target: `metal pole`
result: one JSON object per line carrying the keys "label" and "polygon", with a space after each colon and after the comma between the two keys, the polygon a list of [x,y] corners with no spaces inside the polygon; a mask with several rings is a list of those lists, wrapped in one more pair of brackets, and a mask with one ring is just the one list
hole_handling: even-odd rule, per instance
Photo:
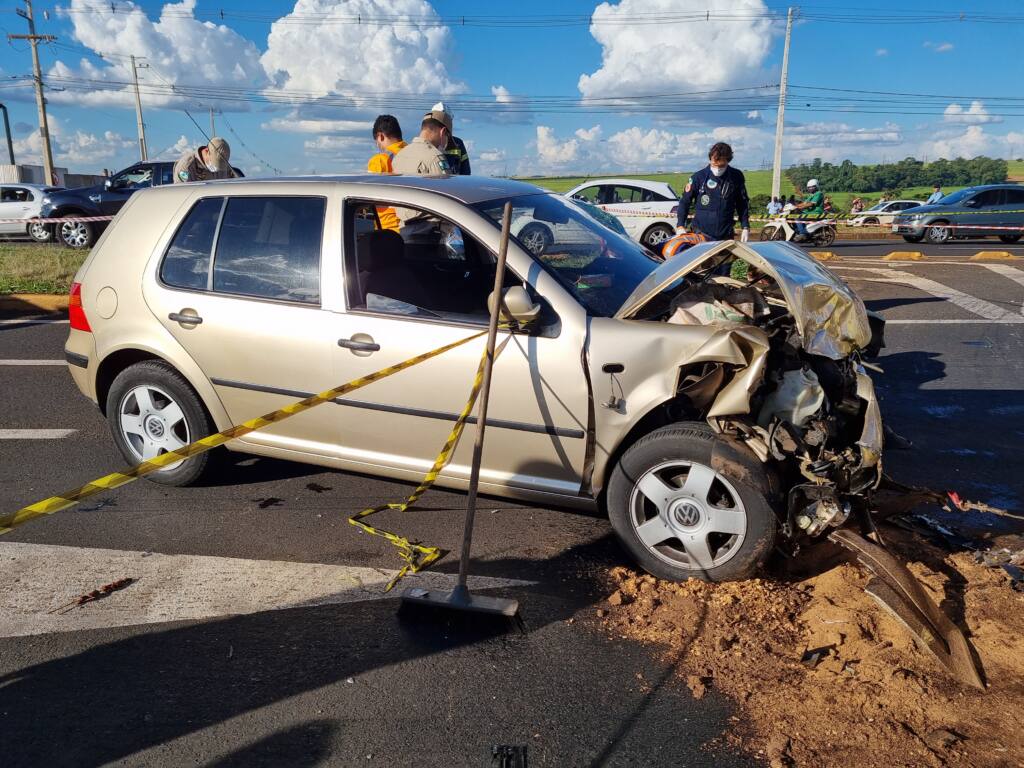
{"label": "metal pole", "polygon": [[136,57],[132,54],[130,58],[132,70],[137,122],[141,160],[144,161],[148,160],[147,146],[145,135],[145,128],[142,113],[142,109],[137,71]]}
{"label": "metal pole", "polygon": [[466,593],[471,543],[474,523],[488,407],[490,386],[495,352],[498,322],[502,303],[502,289],[510,231],[512,208],[511,202],[506,202],[503,213],[502,229],[493,291],[492,295],[494,299],[490,314],[482,383],[479,399],[477,428],[472,460],[464,532],[456,593]]}
{"label": "metal pole", "polygon": [[210,136],[211,140],[215,135],[216,136],[214,116],[214,110],[211,106],[209,111],[210,119]]}
{"label": "metal pole", "polygon": [[10,163],[11,165],[15,165],[14,153],[7,108],[4,104],[0,103],[0,109],[3,113],[3,118]]}
{"label": "metal pole", "polygon": [[779,197],[781,188],[782,156],[782,146],[784,119],[785,104],[787,88],[789,56],[792,27],[795,7],[789,7],[788,11],[780,85],[778,110],[775,137],[773,169],[771,193],[772,197]]}
{"label": "metal pole", "polygon": [[44,169],[47,184],[57,183],[55,178],[43,87],[40,63],[37,46],[38,42],[35,30],[32,6],[32,0],[25,0],[30,42],[32,53],[36,98],[39,115],[40,131]]}

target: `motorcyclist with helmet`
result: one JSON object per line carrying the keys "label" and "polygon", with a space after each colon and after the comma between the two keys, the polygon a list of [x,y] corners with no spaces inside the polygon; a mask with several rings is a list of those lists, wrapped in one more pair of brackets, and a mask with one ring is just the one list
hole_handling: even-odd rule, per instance
{"label": "motorcyclist with helmet", "polygon": [[[799,212],[805,216],[822,216],[825,212],[825,197],[819,187],[817,179],[813,178],[808,180],[806,187],[808,194],[804,196],[803,201],[794,206],[793,210]],[[810,239],[806,223],[802,221],[795,221],[794,226],[795,231],[794,242],[805,242]]]}

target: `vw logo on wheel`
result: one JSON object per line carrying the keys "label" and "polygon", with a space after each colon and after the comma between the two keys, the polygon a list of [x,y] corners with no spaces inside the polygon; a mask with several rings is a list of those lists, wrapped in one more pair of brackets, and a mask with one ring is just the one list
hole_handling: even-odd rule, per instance
{"label": "vw logo on wheel", "polygon": [[701,520],[701,513],[700,509],[696,504],[687,501],[679,505],[675,511],[675,517],[678,524],[685,527],[693,527]]}

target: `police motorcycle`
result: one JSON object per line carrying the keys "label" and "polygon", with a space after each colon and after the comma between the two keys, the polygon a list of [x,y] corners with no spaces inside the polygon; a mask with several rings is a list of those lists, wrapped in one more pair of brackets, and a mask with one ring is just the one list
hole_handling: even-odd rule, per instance
{"label": "police motorcycle", "polygon": [[[771,220],[762,229],[760,237],[761,241],[781,241],[792,242],[797,233],[792,216],[799,218],[800,214],[790,203],[783,208],[782,214]],[[836,238],[836,219],[823,218],[815,221],[805,221],[807,228],[807,244],[819,247],[826,247],[832,245]]]}

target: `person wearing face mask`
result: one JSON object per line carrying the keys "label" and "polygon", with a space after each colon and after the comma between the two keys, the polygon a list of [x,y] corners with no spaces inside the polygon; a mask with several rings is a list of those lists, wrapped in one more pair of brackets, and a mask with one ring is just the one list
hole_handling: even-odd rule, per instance
{"label": "person wearing face mask", "polygon": [[[709,240],[735,239],[734,219],[739,218],[741,229],[740,240],[745,243],[749,238],[749,200],[743,173],[729,164],[733,157],[732,149],[727,143],[720,142],[713,145],[709,152],[709,165],[695,173],[688,179],[678,207],[677,220],[677,232],[686,232],[689,225],[694,232],[702,234]],[[690,208],[694,208],[693,220],[690,226]]]}
{"label": "person wearing face mask", "polygon": [[216,137],[209,140],[208,144],[200,147],[194,151],[186,150],[179,160],[175,163],[173,171],[173,179],[174,183],[228,179],[236,176],[229,162],[230,158],[230,148],[228,143],[224,138]]}

